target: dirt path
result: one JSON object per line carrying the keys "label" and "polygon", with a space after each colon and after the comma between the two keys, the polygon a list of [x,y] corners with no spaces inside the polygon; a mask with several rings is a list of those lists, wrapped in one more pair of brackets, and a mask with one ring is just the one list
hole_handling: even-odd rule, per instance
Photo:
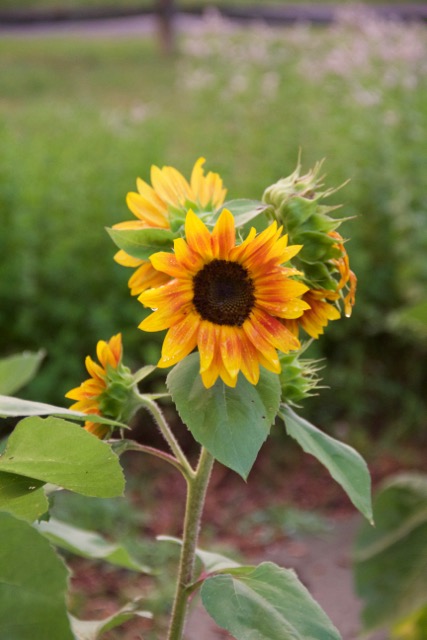
{"label": "dirt path", "polygon": [[[359,618],[362,605],[353,590],[351,567],[351,549],[360,521],[359,515],[339,518],[330,532],[321,534],[301,537],[296,540],[286,540],[282,543],[277,543],[270,547],[262,558],[251,558],[251,563],[257,563],[264,560],[270,560],[281,566],[294,569],[300,579],[323,608],[342,635],[343,640],[356,640],[361,636]],[[232,638],[229,634],[216,626],[200,605],[191,612],[188,622],[186,640],[222,640]],[[387,632],[377,632],[366,637],[366,640],[387,640]]]}

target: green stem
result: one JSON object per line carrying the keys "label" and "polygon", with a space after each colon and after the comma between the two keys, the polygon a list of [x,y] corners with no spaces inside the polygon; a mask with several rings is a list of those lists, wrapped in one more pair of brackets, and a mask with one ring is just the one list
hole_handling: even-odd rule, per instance
{"label": "green stem", "polygon": [[181,640],[186,616],[189,593],[188,587],[192,584],[193,580],[195,557],[202,513],[207,489],[214,461],[213,456],[203,447],[194,478],[187,479],[188,486],[182,546],[178,578],[169,631],[168,640]]}
{"label": "green stem", "polygon": [[195,475],[195,473],[168,424],[159,406],[151,399],[145,395],[139,395],[139,400],[140,406],[144,407],[151,413],[157,424],[161,433],[168,444],[175,457],[179,461],[183,474],[189,482]]}

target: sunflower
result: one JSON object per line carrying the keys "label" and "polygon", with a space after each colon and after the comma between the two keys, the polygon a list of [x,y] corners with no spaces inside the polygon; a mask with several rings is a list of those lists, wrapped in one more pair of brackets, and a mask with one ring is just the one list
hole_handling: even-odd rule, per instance
{"label": "sunflower", "polygon": [[[129,382],[130,371],[121,364],[122,360],[122,341],[120,333],[112,337],[108,342],[102,340],[98,341],[96,351],[99,364],[94,361],[91,357],[87,356],[85,362],[86,368],[91,377],[83,382],[80,386],[69,391],[65,397],[78,401],[69,408],[86,414],[104,415],[110,413],[106,407],[109,403],[111,408],[111,400],[108,396],[110,386],[119,379]],[[84,428],[101,439],[110,433],[111,429],[108,425],[85,421]],[[120,418],[117,414],[109,417]]]}
{"label": "sunflower", "polygon": [[299,298],[308,290],[307,286],[290,278],[299,273],[293,268],[280,266],[297,255],[301,245],[287,246],[287,236],[281,236],[282,228],[275,222],[258,235],[253,227],[242,244],[236,245],[234,218],[228,210],[224,209],[211,233],[193,211],[189,209],[185,223],[186,239],[180,238],[174,241],[174,253],[160,252],[150,257],[154,269],[172,278],[166,285],[143,292],[138,300],[155,311],[140,324],[141,329],[147,331],[169,330],[164,340],[159,367],[168,367],[180,361],[197,347],[200,355],[200,373],[205,387],[210,388],[219,376],[228,386],[235,387],[239,371],[254,385],[259,381],[259,364],[276,374],[281,371],[277,349],[285,353],[299,348],[300,343],[281,320],[298,318],[309,305]]}
{"label": "sunflower", "polygon": [[[138,178],[137,185],[138,192],[131,192],[127,194],[127,205],[137,219],[116,224],[113,229],[139,229],[150,228],[170,229],[170,216],[179,212],[185,214],[190,207],[199,212],[213,211],[223,204],[226,193],[219,175],[210,171],[206,176],[203,169],[205,158],[199,158],[194,165],[189,183],[175,168],[167,166],[160,168],[156,166],[151,167],[151,180],[152,186]],[[148,261],[132,257],[124,251],[120,249],[113,258],[121,265],[136,269],[128,282],[132,295],[137,295],[149,288],[160,286],[168,281],[170,277],[164,273],[156,271]]]}

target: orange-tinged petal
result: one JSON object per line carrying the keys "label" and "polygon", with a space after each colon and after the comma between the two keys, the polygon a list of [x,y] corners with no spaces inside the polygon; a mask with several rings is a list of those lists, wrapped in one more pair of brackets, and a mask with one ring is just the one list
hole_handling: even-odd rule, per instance
{"label": "orange-tinged petal", "polygon": [[200,372],[206,371],[211,366],[215,353],[218,349],[219,341],[220,328],[211,322],[206,320],[202,320],[199,327],[198,338],[198,345],[200,356]]}
{"label": "orange-tinged petal", "polygon": [[220,332],[220,351],[223,364],[228,373],[232,378],[236,378],[241,366],[241,355],[240,336],[241,328],[226,325],[222,325]]}
{"label": "orange-tinged petal", "polygon": [[96,378],[102,381],[104,380],[105,376],[105,371],[98,364],[94,362],[90,356],[87,356],[85,360],[85,365],[88,372],[92,378]]}
{"label": "orange-tinged petal", "polygon": [[174,250],[176,259],[183,269],[187,270],[190,274],[195,274],[203,267],[204,261],[200,254],[191,249],[183,238],[179,238],[174,241]]}
{"label": "orange-tinged petal", "polygon": [[278,319],[259,309],[255,308],[252,314],[251,321],[252,325],[256,328],[259,334],[275,348],[280,350],[285,353],[291,350],[299,349],[300,345],[299,341]]}
{"label": "orange-tinged petal", "polygon": [[309,304],[308,304],[302,300],[297,299],[293,299],[282,302],[267,301],[257,298],[257,306],[272,315],[282,318],[291,319],[301,317],[305,310],[310,308]]}
{"label": "orange-tinged petal", "polygon": [[187,214],[185,224],[185,230],[188,246],[194,251],[205,257],[207,261],[211,260],[213,256],[211,241],[211,236],[206,226],[196,214],[190,209]]}
{"label": "orange-tinged petal", "polygon": [[279,358],[276,350],[272,345],[270,341],[265,338],[265,331],[260,332],[258,326],[254,323],[252,318],[245,321],[242,327],[247,337],[254,347],[264,356],[266,360],[274,363],[279,364]]}
{"label": "orange-tinged petal", "polygon": [[165,273],[173,278],[178,277],[190,277],[186,270],[184,269],[178,261],[175,255],[167,252],[159,252],[150,256],[150,261],[153,267],[158,271]]}
{"label": "orange-tinged petal", "polygon": [[241,369],[243,374],[251,384],[255,385],[258,383],[260,374],[259,365],[259,353],[246,336],[243,330],[241,332]]}
{"label": "orange-tinged petal", "polygon": [[135,268],[140,266],[144,261],[140,259],[132,257],[123,250],[119,250],[114,256],[114,260],[119,264],[123,266]]}
{"label": "orange-tinged petal", "polygon": [[234,218],[230,210],[224,209],[221,213],[216,223],[212,233],[212,245],[214,257],[218,259],[227,259],[230,252],[235,244],[235,231]]}
{"label": "orange-tinged petal", "polygon": [[150,332],[155,332],[167,329],[182,319],[185,314],[181,308],[174,312],[171,306],[166,307],[168,308],[158,310],[154,312],[146,318],[139,324],[139,329]]}
{"label": "orange-tinged petal", "polygon": [[221,357],[218,350],[214,353],[214,357],[208,368],[200,372],[204,386],[207,388],[209,388],[213,386],[218,378],[219,374],[222,364]]}
{"label": "orange-tinged petal", "polygon": [[162,356],[158,364],[159,368],[165,368],[177,363],[189,354],[197,345],[197,334],[200,322],[199,316],[195,314],[189,314],[179,322],[169,329],[164,341],[162,349]]}
{"label": "orange-tinged petal", "polygon": [[170,281],[170,276],[155,269],[149,261],[142,261],[143,263],[132,275],[128,282],[128,285],[131,290],[131,295],[138,295],[150,288],[162,286],[163,285]]}

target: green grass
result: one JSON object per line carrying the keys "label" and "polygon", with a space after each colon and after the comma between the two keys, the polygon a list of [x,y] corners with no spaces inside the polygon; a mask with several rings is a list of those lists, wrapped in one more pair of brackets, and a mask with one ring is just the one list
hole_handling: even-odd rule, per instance
{"label": "green grass", "polygon": [[187,175],[197,156],[206,156],[208,168],[220,172],[232,197],[260,198],[265,187],[294,169],[300,149],[305,170],[325,156],[328,187],[352,180],[334,199],[344,203],[343,216],[359,216],[343,226],[353,267],[359,275],[358,303],[353,318],[335,324],[315,349],[330,359],[325,378],[332,387],[313,408],[321,423],[350,421],[375,425],[381,420],[392,420],[403,430],[409,425],[422,429],[424,370],[417,356],[420,347],[405,334],[392,335],[387,314],[422,295],[427,281],[425,215],[425,153],[427,146],[427,90],[424,71],[427,37],[422,28],[351,20],[329,30],[304,27],[286,30],[255,28],[236,32],[215,24],[209,33],[190,34],[179,42],[177,56],[161,57],[154,37],[117,39],[39,38],[25,39],[5,38],[0,43],[0,130],[3,148],[0,157],[0,191],[2,276],[0,290],[4,312],[0,320],[0,352],[4,354],[25,348],[45,348],[49,355],[41,375],[27,392],[43,400],[60,401],[65,391],[82,380],[84,355],[94,352],[96,341],[122,329],[131,366],[156,359],[159,341],[135,329],[143,315],[142,305],[128,296],[126,282],[130,273],[113,262],[114,249],[103,227],[131,218],[125,204],[125,194],[134,188],[137,175],[148,180],[150,164],[173,164]]}

